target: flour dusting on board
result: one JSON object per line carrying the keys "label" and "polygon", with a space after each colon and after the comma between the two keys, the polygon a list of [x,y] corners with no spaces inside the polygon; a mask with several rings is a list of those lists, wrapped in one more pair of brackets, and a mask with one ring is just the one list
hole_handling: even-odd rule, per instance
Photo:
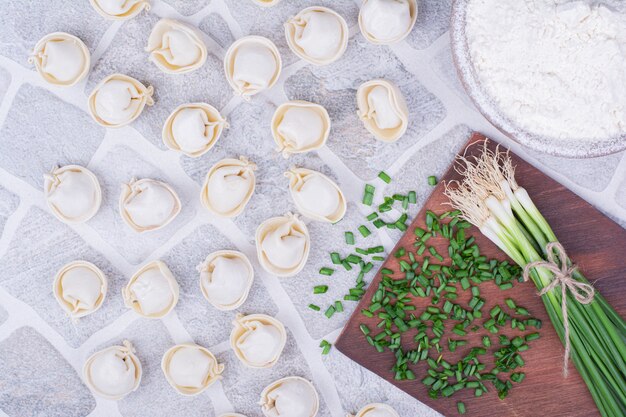
{"label": "flour dusting on board", "polygon": [[589,140],[621,136],[626,133],[626,12],[623,7],[582,1],[542,0],[469,0],[466,17],[466,34],[470,57],[477,76],[484,89],[504,116],[531,134],[547,136],[551,138]]}

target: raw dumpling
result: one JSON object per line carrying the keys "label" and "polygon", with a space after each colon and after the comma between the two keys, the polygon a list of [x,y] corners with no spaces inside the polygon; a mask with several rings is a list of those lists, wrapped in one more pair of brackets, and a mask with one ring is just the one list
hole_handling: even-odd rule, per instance
{"label": "raw dumpling", "polygon": [[48,174],[44,175],[44,192],[47,204],[54,215],[61,221],[69,224],[86,222],[94,216],[100,208],[102,197],[101,189],[97,177],[90,171],[82,166],[74,165],[69,165],[62,167],[56,167]]}
{"label": "raw dumpling", "polygon": [[150,179],[133,179],[127,184],[123,184],[119,204],[119,208],[121,215],[124,220],[131,228],[140,233],[159,229],[170,223],[179,213],[181,209],[181,203],[175,191],[168,185],[162,182]]}
{"label": "raw dumpling", "polygon": [[232,310],[242,305],[245,301],[247,297],[254,278],[254,271],[252,265],[246,256],[242,252],[227,250],[222,250],[210,254],[198,268],[200,275],[200,285],[202,293],[207,300],[215,307],[220,310]]}
{"label": "raw dumpling", "polygon": [[408,36],[416,22],[418,10],[417,0],[364,0],[359,13],[359,26],[364,37],[369,41],[375,44],[392,44],[400,41]]}
{"label": "raw dumpling", "polygon": [[154,104],[152,96],[154,90],[152,86],[145,87],[142,83],[131,77],[120,74],[113,74],[102,80],[95,88],[88,99],[89,109],[92,118],[99,124],[105,127],[116,128],[124,126],[135,120],[141,113],[146,105],[151,106]]}
{"label": "raw dumpling", "polygon": [[347,207],[346,200],[340,188],[329,178],[319,172],[303,168],[296,168],[294,167],[285,173],[285,176],[289,178],[289,188],[294,203],[300,212],[305,216],[315,220],[335,223],[342,219],[345,214]]}
{"label": "raw dumpling", "polygon": [[251,0],[255,3],[263,7],[270,7],[275,5],[279,3],[282,0]]}
{"label": "raw dumpling", "polygon": [[346,49],[349,36],[349,30],[345,19],[334,11],[325,7],[315,6],[306,8],[287,21],[285,25],[285,33],[288,45],[293,52],[301,58],[316,65],[324,65],[334,62],[342,56]]}
{"label": "raw dumpling", "polygon": [[100,308],[104,301],[107,291],[107,279],[103,272],[96,266],[91,263],[84,261],[75,261],[66,265],[58,271],[54,279],[53,290],[56,300],[66,313],[72,318],[77,318],[85,316],[94,312]]}
{"label": "raw dumpling", "polygon": [[225,365],[218,363],[214,355],[208,350],[201,346],[193,344],[181,344],[172,347],[165,353],[162,359],[161,367],[169,384],[182,395],[191,396],[196,395],[202,392],[220,378]]}
{"label": "raw dumpling", "polygon": [[226,121],[214,107],[204,103],[192,103],[182,105],[178,107],[170,114],[163,128],[162,135],[163,141],[166,146],[171,149],[182,153],[190,157],[199,157],[211,149],[215,144],[221,135],[223,129],[229,127]]}
{"label": "raw dumpling", "polygon": [[255,189],[255,179],[254,170],[256,170],[256,164],[249,162],[244,156],[239,159],[224,159],[216,163],[208,172],[201,193],[201,202],[211,213],[223,217],[234,217],[241,213],[250,199]]}
{"label": "raw dumpling", "polygon": [[74,85],[83,79],[89,71],[90,65],[90,52],[84,43],[78,38],[70,34],[61,32],[57,32],[46,35],[35,45],[33,53],[29,58],[29,62],[34,63],[37,71],[44,80],[51,84],[67,87]]}
{"label": "raw dumpling", "polygon": [[90,0],[92,7],[102,16],[108,19],[119,20],[125,20],[134,17],[144,9],[149,10],[150,8],[149,0]]}
{"label": "raw dumpling", "polygon": [[280,105],[276,110],[271,121],[271,128],[273,137],[278,147],[278,151],[283,153],[285,158],[292,154],[307,152],[318,149],[324,146],[330,133],[331,121],[326,109],[320,105],[304,101],[290,101]]}
{"label": "raw dumpling", "polygon": [[373,403],[365,406],[354,416],[348,414],[348,417],[400,417],[398,413],[391,407],[385,404],[379,403]]}
{"label": "raw dumpling", "polygon": [[149,263],[142,268],[133,275],[126,287],[122,288],[122,293],[126,306],[132,309],[140,315],[147,318],[161,318],[167,315],[176,305],[179,297],[179,287],[175,278],[165,263],[157,260]]}
{"label": "raw dumpling", "polygon": [[316,417],[319,407],[319,398],[317,392],[312,384],[308,381],[300,377],[290,376],[276,381],[267,386],[261,393],[261,400],[262,412],[267,417]]}
{"label": "raw dumpling", "polygon": [[399,89],[389,81],[378,79],[363,83],[357,91],[358,114],[367,129],[378,139],[384,142],[393,142],[399,139],[406,131],[408,124],[408,109],[403,96]]}
{"label": "raw dumpling", "polygon": [[155,63],[159,69],[166,73],[175,74],[180,74],[190,72],[200,67],[205,63],[207,56],[207,49],[198,32],[195,28],[174,20],[165,18],[158,21],[154,27],[148,39],[148,45],[145,50],[150,53],[150,60]]}
{"label": "raw dumpling", "polygon": [[122,346],[113,346],[93,354],[86,362],[83,368],[84,380],[93,393],[102,398],[114,400],[119,400],[138,388],[142,375],[142,367],[140,361],[135,355],[135,351],[132,345],[129,341],[124,341]]}
{"label": "raw dumpling", "polygon": [[274,318],[263,314],[254,314],[246,316],[238,314],[233,324],[235,326],[230,335],[230,344],[238,359],[245,365],[252,368],[269,368],[276,364],[281,354],[286,342],[286,331],[282,323]]}
{"label": "raw dumpling", "polygon": [[255,238],[258,258],[261,265],[265,270],[279,277],[290,277],[301,271],[308,259],[310,247],[310,237],[306,225],[295,215],[288,213],[284,216],[271,218],[262,223],[257,229]]}
{"label": "raw dumpling", "polygon": [[258,36],[247,36],[238,40],[231,45],[225,55],[224,66],[227,80],[236,93],[248,101],[252,96],[273,86],[280,76],[282,65],[280,54],[273,42],[266,38]]}

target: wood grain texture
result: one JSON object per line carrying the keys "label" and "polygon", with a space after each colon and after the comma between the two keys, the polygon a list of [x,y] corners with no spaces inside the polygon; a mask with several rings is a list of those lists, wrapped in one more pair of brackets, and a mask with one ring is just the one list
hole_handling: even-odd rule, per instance
{"label": "wood grain texture", "polygon": [[[413,366],[417,379],[413,381],[395,381],[391,369],[395,362],[392,352],[379,353],[367,343],[359,328],[360,323],[366,323],[375,335],[378,321],[375,317],[370,319],[360,313],[361,309],[366,308],[381,279],[379,271],[335,344],[336,348],[350,358],[444,415],[457,416],[456,401],[464,401],[467,409],[466,416],[514,416],[587,417],[600,416],[585,385],[570,361],[570,377],[564,378],[562,372],[563,346],[552,326],[533,283],[516,283],[512,290],[502,291],[491,282],[480,284],[481,295],[488,301],[482,311],[487,313],[496,304],[504,305],[505,298],[513,298],[518,304],[527,308],[533,316],[542,319],[541,338],[531,343],[531,348],[522,354],[527,364],[519,370],[527,374],[522,384],[515,384],[506,400],[499,400],[493,386],[488,382],[489,393],[475,399],[471,390],[463,390],[448,398],[432,400],[421,381],[426,375],[427,366],[424,362]],[[579,197],[515,155],[511,155],[517,167],[516,177],[520,185],[526,188],[575,263],[577,263],[588,278],[623,317],[626,312],[626,231]],[[415,227],[425,227],[425,210],[441,213],[450,209],[443,191],[443,182],[458,179],[459,175],[450,168],[392,253],[401,247],[412,248],[415,238],[413,232]],[[475,238],[483,254],[490,258],[505,259],[501,251],[473,227],[466,232]],[[472,346],[479,346],[481,337],[488,333],[482,330],[464,337],[470,343],[453,354],[444,348],[444,358],[455,363]],[[392,254],[381,266],[399,271],[398,260]],[[475,133],[468,142],[468,152],[476,152],[479,146],[469,146],[485,138]],[[481,361],[485,361],[497,347],[497,335],[491,335],[492,346],[488,355],[481,356]],[[430,299],[418,299],[414,301],[419,315]],[[447,322],[443,341],[447,341],[447,337],[461,338],[451,333]],[[520,334],[509,327],[499,333],[509,336]],[[447,244],[441,243],[440,253],[447,253]],[[572,169],[576,169],[576,161],[572,161]]]}

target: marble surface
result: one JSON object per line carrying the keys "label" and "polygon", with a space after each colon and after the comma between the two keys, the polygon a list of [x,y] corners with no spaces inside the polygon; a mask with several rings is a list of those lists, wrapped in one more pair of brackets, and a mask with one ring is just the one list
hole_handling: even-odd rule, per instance
{"label": "marble surface", "polygon": [[[354,230],[369,212],[360,202],[364,182],[373,181],[380,193],[417,191],[419,207],[431,193],[425,177],[442,174],[472,130],[480,131],[511,146],[515,151],[626,227],[626,158],[624,153],[587,160],[569,160],[527,151],[502,136],[477,113],[463,91],[452,63],[447,30],[451,1],[419,0],[420,18],[408,39],[390,47],[368,45],[356,26],[359,0],[327,1],[286,0],[272,8],[259,8],[249,0],[151,0],[152,9],[127,22],[105,21],[83,0],[5,0],[0,18],[0,306],[0,416],[112,416],[217,416],[230,410],[260,417],[259,394],[268,383],[285,376],[298,375],[311,380],[321,396],[319,417],[342,417],[370,402],[387,402],[405,417],[432,417],[440,415],[349,360],[334,349],[326,356],[320,355],[319,340],[334,341],[354,308],[350,303],[330,320],[306,307],[312,302],[324,307],[348,288],[354,276],[339,270],[330,281],[316,272],[329,262],[327,252],[344,250],[344,230]],[[283,172],[293,164],[319,170],[336,179],[349,201],[346,219],[335,225],[307,222],[312,236],[312,254],[303,272],[290,279],[280,279],[264,272],[255,258],[254,229],[265,219],[294,210]],[[281,25],[287,18],[313,3],[333,6],[349,22],[351,38],[344,58],[326,67],[315,67],[298,59],[287,47]],[[277,86],[247,103],[231,94],[220,63],[229,44],[247,34],[265,35],[275,41],[286,63]],[[54,164],[85,164],[101,179],[104,201],[98,214],[84,225],[66,226],[49,214],[42,193],[43,176]],[[134,176],[159,178],[172,184],[183,200],[183,210],[174,223],[157,233],[138,236],[123,224],[116,209],[120,184]],[[285,160],[275,150],[268,123],[276,106],[289,99],[309,99],[327,107],[334,125],[327,145],[319,151]],[[107,131],[93,122],[86,111],[86,97],[99,80],[112,72],[124,72],[154,86],[156,103],[129,127]],[[200,187],[210,166],[220,158],[246,155],[258,164],[256,193],[244,213],[231,221],[212,217],[199,204]],[[165,149],[160,137],[162,124],[171,110],[182,103],[201,100],[218,107],[231,125],[210,153],[194,160]],[[200,293],[196,266],[209,252],[232,248],[246,253],[254,265],[255,279],[248,300],[235,312],[220,312],[209,305]],[[361,82],[382,76],[395,81],[406,95],[411,118],[407,134],[396,144],[383,145],[368,134],[355,114],[355,92]],[[201,29],[210,55],[202,69],[185,75],[165,75],[149,62],[143,48],[152,25],[161,17],[178,18]],[[71,89],[47,86],[27,63],[28,51],[43,34],[63,30],[83,38],[92,53],[92,69],[87,79]],[[140,389],[117,402],[94,398],[82,380],[82,366],[89,354],[127,339],[132,341],[145,370]],[[289,341],[279,363],[269,371],[245,368],[232,353],[227,339],[236,313],[268,313],[286,323]],[[109,278],[109,292],[102,309],[74,323],[67,318],[52,297],[52,278],[62,264],[77,259],[89,260],[102,268]],[[164,259],[180,283],[180,300],[173,313],[161,320],[145,320],[123,306],[119,289],[142,264],[155,259]],[[159,367],[162,354],[173,344],[193,341],[210,349],[225,366],[224,378],[198,397],[180,397],[166,382]],[[358,244],[391,248],[400,234],[380,230]],[[331,283],[328,295],[312,296],[313,285]],[[374,177],[383,169],[395,179],[388,187]]]}

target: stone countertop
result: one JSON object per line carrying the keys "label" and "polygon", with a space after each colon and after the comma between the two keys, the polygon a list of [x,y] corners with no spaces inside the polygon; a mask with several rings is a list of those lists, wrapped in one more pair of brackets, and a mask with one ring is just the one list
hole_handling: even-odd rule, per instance
{"label": "stone countertop", "polygon": [[[451,0],[419,0],[420,14],[414,30],[406,40],[389,48],[366,43],[356,26],[359,1],[285,0],[273,8],[261,9],[248,0],[152,0],[153,8],[126,22],[110,22],[99,17],[86,0],[4,0],[0,22],[0,343],[0,416],[217,416],[229,410],[260,417],[259,394],[269,382],[291,374],[311,379],[322,397],[319,417],[342,417],[370,402],[385,402],[396,408],[402,416],[437,416],[434,411],[352,362],[334,349],[323,357],[318,346],[321,338],[333,342],[355,306],[346,304],[346,311],[329,319],[307,307],[311,301],[323,306],[345,293],[354,277],[343,271],[326,280],[316,272],[328,262],[328,252],[344,248],[344,230],[355,230],[368,212],[359,204],[364,183],[372,180],[382,192],[417,190],[419,206],[430,192],[426,176],[442,174],[472,130],[480,131],[502,142],[626,227],[626,158],[623,153],[589,160],[568,160],[525,150],[503,137],[477,113],[462,90],[453,68],[447,31]],[[282,172],[293,164],[323,171],[338,181],[350,202],[345,219],[335,226],[308,222],[312,238],[311,256],[304,271],[292,279],[279,279],[264,272],[256,260],[253,237],[256,226],[265,219],[294,210]],[[288,327],[288,342],[279,363],[269,371],[244,368],[229,349],[228,338],[235,313],[215,311],[200,295],[195,267],[208,253],[221,249],[237,249],[247,254],[255,268],[255,281],[248,300],[238,312],[273,314]],[[330,6],[346,18],[352,33],[345,57],[327,67],[314,67],[296,58],[285,44],[282,22],[311,4]],[[250,34],[267,36],[277,44],[285,62],[280,80],[273,89],[246,102],[233,96],[222,71],[224,51],[235,39]],[[98,214],[85,224],[70,227],[57,221],[48,211],[42,194],[43,176],[52,166],[72,163],[87,166],[100,178],[104,202]],[[289,99],[306,99],[326,106],[334,123],[328,145],[319,151],[285,160],[275,151],[268,124],[276,106]],[[164,179],[178,191],[184,210],[172,224],[158,232],[137,236],[124,225],[116,210],[120,184],[134,176]],[[256,193],[244,213],[233,220],[214,219],[199,205],[200,186],[209,167],[220,158],[245,155],[258,164]],[[98,81],[112,72],[125,73],[155,87],[156,106],[147,109],[130,127],[109,131],[93,123],[86,110],[86,97]],[[168,114],[181,103],[203,100],[219,108],[232,125],[210,152],[194,160],[167,150],[161,140],[161,127]],[[177,18],[200,28],[210,52],[206,65],[193,73],[175,76],[163,74],[149,61],[143,48],[152,26],[161,17]],[[355,91],[361,83],[380,76],[394,81],[406,95],[411,116],[407,134],[396,144],[383,145],[368,134],[355,114]],[[95,399],[82,381],[82,363],[96,350],[131,339],[145,370],[140,389],[118,402]],[[27,62],[29,50],[45,33],[67,31],[83,39],[92,53],[92,69],[87,79],[69,90],[47,86]],[[63,313],[52,296],[52,277],[62,265],[78,258],[96,263],[109,277],[109,295],[100,311],[73,324]],[[155,258],[167,262],[180,284],[180,300],[173,313],[161,320],[144,320],[125,308],[119,291],[139,265]],[[167,383],[160,370],[161,355],[172,345],[190,340],[209,348],[226,367],[223,379],[198,397],[180,397]],[[379,229],[366,243],[391,249],[398,236]],[[329,293],[314,299],[311,287],[329,281]],[[376,176],[383,169],[395,179],[386,189]]]}

